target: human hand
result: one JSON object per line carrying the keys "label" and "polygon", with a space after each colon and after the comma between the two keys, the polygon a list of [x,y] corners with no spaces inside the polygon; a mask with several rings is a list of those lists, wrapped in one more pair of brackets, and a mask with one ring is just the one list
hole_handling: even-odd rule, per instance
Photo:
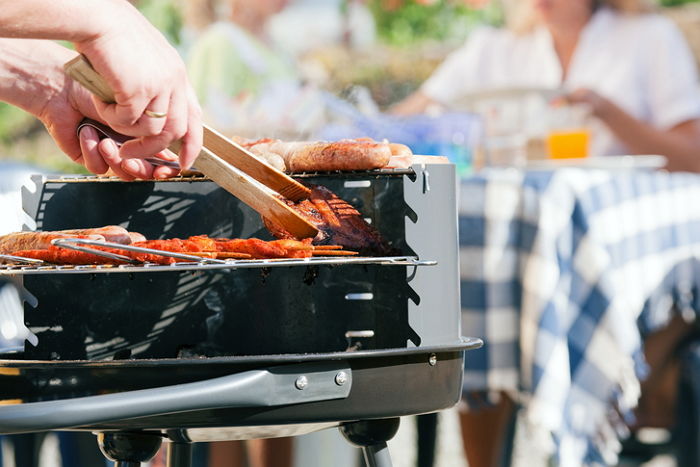
{"label": "human hand", "polygon": [[[115,142],[109,139],[101,139],[93,128],[83,128],[79,138],[75,130],[85,117],[101,120],[95,107],[91,94],[81,86],[72,80],[64,78],[64,82],[57,92],[49,97],[37,116],[43,123],[60,148],[74,161],[83,165],[92,173],[103,174],[111,169],[114,174],[125,180],[159,178],[167,178],[177,175],[178,170],[166,167],[157,167],[139,158],[122,158]],[[169,153],[159,153],[159,157],[171,160],[177,158]]]}
{"label": "human hand", "polygon": [[[185,67],[177,53],[157,30],[134,8],[124,1],[110,1],[104,7],[111,6],[109,22],[102,25],[100,32],[86,39],[75,42],[76,49],[87,57],[97,72],[101,75],[114,91],[116,103],[104,103],[93,97],[93,106],[101,120],[117,131],[136,138],[124,144],[118,152],[119,158],[126,164],[126,159],[150,156],[160,153],[174,141],[181,140],[180,163],[183,169],[189,168],[199,153],[202,143],[201,111],[187,78]],[[84,143],[89,142],[90,149],[103,144],[97,143],[88,130]],[[146,115],[146,111],[166,114],[166,118],[156,118]],[[142,168],[147,172],[148,166],[141,160],[134,159],[130,164],[144,164]],[[114,156],[114,148],[106,141],[106,149]]]}
{"label": "human hand", "polygon": [[571,104],[578,104],[586,106],[589,110],[590,114],[604,121],[607,114],[608,114],[612,104],[607,98],[588,88],[579,88],[563,97],[566,103]]}

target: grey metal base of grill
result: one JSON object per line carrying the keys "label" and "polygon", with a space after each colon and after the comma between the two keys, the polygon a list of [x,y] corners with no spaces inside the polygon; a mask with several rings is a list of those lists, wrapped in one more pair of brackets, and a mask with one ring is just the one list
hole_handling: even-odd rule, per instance
{"label": "grey metal base of grill", "polygon": [[[24,393],[24,403],[4,406],[0,412],[0,435],[58,430],[74,430],[100,433],[101,451],[119,467],[138,467],[155,455],[164,439],[169,440],[168,467],[192,467],[192,443],[293,436],[338,426],[348,441],[362,448],[368,467],[391,467],[391,461],[386,443],[398,431],[399,417],[443,410],[457,403],[460,394],[464,352],[482,346],[479,339],[462,338],[459,343],[441,346],[321,354],[148,361],[76,362],[54,362],[49,366],[41,362],[5,361],[0,396],[12,401]],[[56,394],[60,399],[48,400],[27,390],[31,387],[44,388],[47,377],[59,388],[68,388],[69,394]],[[167,376],[176,378],[163,386]],[[70,393],[88,395],[70,398]]]}
{"label": "grey metal base of grill", "polygon": [[[340,430],[347,440],[362,449],[365,461],[366,467],[392,467],[392,462],[387,445],[387,441],[394,437],[399,428],[400,418],[374,420],[354,422],[342,425]],[[115,467],[140,467],[142,462],[147,462],[153,458],[160,448],[162,440],[161,436],[149,433],[117,433],[102,433],[98,435],[98,442],[101,450],[106,457],[115,462]],[[192,445],[188,443],[170,442],[167,449],[167,467],[192,467]]]}

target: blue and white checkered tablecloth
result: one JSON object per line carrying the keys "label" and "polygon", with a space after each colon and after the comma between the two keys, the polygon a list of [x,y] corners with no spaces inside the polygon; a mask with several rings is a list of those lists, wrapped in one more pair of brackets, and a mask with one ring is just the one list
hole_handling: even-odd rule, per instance
{"label": "blue and white checkered tablecloth", "polygon": [[[561,467],[614,463],[619,444],[614,413],[629,413],[639,396],[639,379],[644,373],[639,320],[651,297],[683,297],[700,282],[692,267],[680,267],[700,260],[700,175],[644,171],[611,172],[570,168],[557,171],[523,172],[505,169],[491,169],[462,181],[460,195],[460,250],[463,333],[484,338],[485,348],[470,353],[466,361],[464,391],[506,391],[518,397],[524,404],[524,420],[550,444],[549,448]],[[651,327],[663,324],[668,317],[669,309],[645,310]]]}

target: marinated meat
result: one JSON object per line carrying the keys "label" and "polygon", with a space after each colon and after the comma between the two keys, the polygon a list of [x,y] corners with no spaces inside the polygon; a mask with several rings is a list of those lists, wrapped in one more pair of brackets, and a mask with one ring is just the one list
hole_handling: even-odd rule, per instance
{"label": "marinated meat", "polygon": [[[132,246],[210,258],[264,259],[287,258],[302,258],[326,254],[323,252],[315,252],[310,239],[302,241],[290,240],[277,240],[269,242],[254,238],[248,239],[214,239],[203,235],[182,239],[150,240],[134,243]],[[59,247],[54,245],[50,245],[44,249],[28,249],[11,252],[15,256],[37,259],[53,264],[76,265],[101,264],[123,264],[124,262],[115,259],[111,259],[94,254]],[[188,260],[150,253],[138,252],[99,246],[89,246],[92,248],[125,256],[140,262],[167,265]],[[355,252],[342,252],[349,255]]]}
{"label": "marinated meat", "polygon": [[[340,245],[347,249],[357,251],[365,255],[385,255],[391,253],[391,249],[376,229],[367,223],[356,209],[327,188],[322,186],[311,186],[311,195],[308,199],[295,203],[289,200],[282,199],[292,208],[316,227],[320,231],[313,240],[313,245]],[[279,225],[267,219],[263,219],[265,225],[274,237],[281,239],[294,239],[295,237]]]}
{"label": "marinated meat", "polygon": [[281,258],[286,256],[286,250],[280,246],[257,239],[234,239],[217,242],[217,251],[224,251],[238,252],[250,254],[254,258],[260,259]]}
{"label": "marinated meat", "polygon": [[[28,258],[37,259],[53,264],[72,265],[109,264],[123,264],[123,262],[94,254],[62,248],[52,244],[48,249],[38,249],[24,250],[13,252],[13,256]],[[108,251],[116,252],[117,251],[104,249]]]}

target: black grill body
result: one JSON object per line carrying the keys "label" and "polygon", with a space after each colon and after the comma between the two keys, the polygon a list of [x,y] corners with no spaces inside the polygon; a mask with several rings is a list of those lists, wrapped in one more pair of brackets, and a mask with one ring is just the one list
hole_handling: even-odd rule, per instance
{"label": "black grill body", "polygon": [[[295,434],[340,425],[352,441],[366,446],[365,453],[384,466],[382,444],[395,433],[393,422],[360,423],[440,410],[454,405],[460,397],[464,351],[481,345],[480,340],[460,337],[455,173],[452,165],[423,165],[404,171],[304,176],[306,182],[325,185],[356,207],[385,236],[396,254],[437,263],[432,265],[345,264],[265,267],[124,272],[66,274],[59,270],[15,275],[26,296],[25,323],[39,341],[0,361],[0,400],[20,403],[0,412],[0,433],[66,429],[88,430],[114,434],[137,433],[132,445],[164,436],[178,446],[192,442]],[[36,178],[36,189],[24,192],[24,208],[41,231],[119,224],[154,239],[207,234],[214,237],[269,238],[258,215],[211,182],[203,179],[155,182],[127,182],[89,178]],[[118,462],[128,462],[129,453],[110,453]],[[180,465],[181,454],[172,456],[172,466]]]}

